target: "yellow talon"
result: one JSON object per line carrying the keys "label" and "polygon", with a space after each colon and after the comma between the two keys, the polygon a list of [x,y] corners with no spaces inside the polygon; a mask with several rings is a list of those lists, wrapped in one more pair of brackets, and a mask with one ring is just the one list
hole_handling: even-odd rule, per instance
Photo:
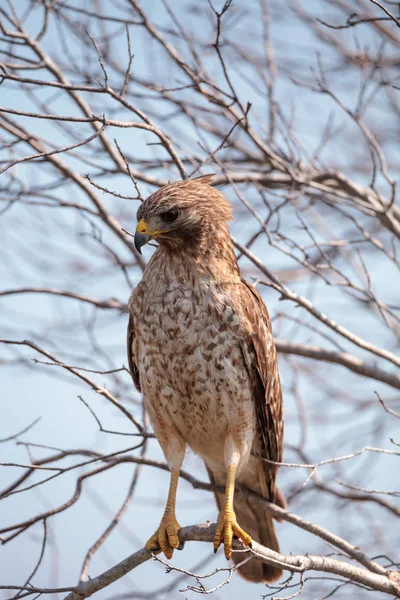
{"label": "yellow talon", "polygon": [[224,509],[221,511],[218,518],[216,530],[213,542],[214,548],[214,552],[216,552],[221,544],[224,543],[224,552],[225,556],[228,560],[231,558],[232,550],[232,544],[233,536],[235,536],[242,541],[245,546],[251,546],[252,540],[250,536],[238,525],[234,511]]}
{"label": "yellow talon", "polygon": [[144,547],[149,551],[157,552],[162,551],[167,559],[171,559],[173,555],[173,550],[180,547],[180,541],[178,535],[180,527],[175,515],[176,491],[179,478],[179,470],[171,471],[170,487],[165,511],[158,529],[151,537]]}
{"label": "yellow talon", "polygon": [[225,505],[224,509],[220,511],[218,518],[216,530],[213,542],[215,553],[223,542],[225,557],[230,560],[232,552],[232,541],[234,536],[241,540],[244,545],[251,547],[252,541],[251,537],[238,525],[235,514],[233,510],[233,501],[235,486],[235,478],[237,465],[234,463],[228,466],[227,473],[225,499]]}
{"label": "yellow talon", "polygon": [[180,526],[174,514],[164,514],[159,527],[155,533],[151,537],[144,547],[149,551],[157,552],[161,550],[163,552],[167,559],[171,559],[173,555],[173,550],[178,548],[180,544],[178,533]]}

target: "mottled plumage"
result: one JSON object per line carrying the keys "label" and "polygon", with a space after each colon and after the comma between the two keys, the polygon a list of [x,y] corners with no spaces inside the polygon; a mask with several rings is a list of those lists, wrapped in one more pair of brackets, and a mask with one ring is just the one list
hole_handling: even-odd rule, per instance
{"label": "mottled plumage", "polygon": [[[283,428],[283,411],[276,355],[268,312],[256,288],[241,278],[228,229],[232,209],[224,196],[209,185],[209,176],[166,185],[146,200],[138,210],[138,237],[142,244],[150,238],[156,238],[159,244],[129,302],[128,355],[130,368],[135,385],[143,393],[146,409],[171,471],[178,474],[187,444],[204,459],[212,481],[224,485],[230,464],[236,481],[282,505],[285,501],[275,486],[277,468],[259,457],[279,462],[282,458]],[[275,550],[279,550],[271,515],[239,497],[233,501],[237,522],[251,537]],[[282,572],[253,559],[241,568],[242,575],[254,581],[273,580]],[[159,529],[149,542],[170,545],[169,556],[177,544],[175,512],[168,503],[164,518],[174,523],[175,529],[166,537]],[[223,494],[215,494],[219,507],[223,507]],[[224,537],[226,556],[230,555],[228,537]],[[232,557],[237,561],[243,560],[243,553]],[[226,531],[227,511],[221,531]]]}

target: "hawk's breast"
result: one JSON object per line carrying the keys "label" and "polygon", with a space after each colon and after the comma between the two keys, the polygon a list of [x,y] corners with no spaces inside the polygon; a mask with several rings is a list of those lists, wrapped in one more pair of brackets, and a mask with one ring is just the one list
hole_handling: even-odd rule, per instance
{"label": "hawk's breast", "polygon": [[141,386],[151,421],[159,413],[175,427],[191,448],[209,462],[217,457],[223,462],[223,443],[228,433],[233,432],[251,443],[256,427],[256,419],[250,378],[244,362],[241,347],[245,337],[245,328],[240,318],[234,311],[229,295],[220,284],[207,278],[195,279],[189,276],[171,280],[161,271],[158,278],[148,277],[142,280],[140,293],[136,294],[135,305],[131,307],[135,323],[136,336],[134,353],[138,367]]}

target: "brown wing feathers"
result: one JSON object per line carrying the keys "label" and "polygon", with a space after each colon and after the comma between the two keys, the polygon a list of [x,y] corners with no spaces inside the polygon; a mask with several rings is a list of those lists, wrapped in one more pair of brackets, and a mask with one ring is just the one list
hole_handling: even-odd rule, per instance
{"label": "brown wing feathers", "polygon": [[138,391],[141,392],[140,382],[139,377],[139,371],[137,366],[134,360],[133,353],[134,355],[133,347],[134,339],[135,335],[132,316],[130,316],[128,325],[127,334],[127,347],[128,363],[131,375],[135,386]]}
{"label": "brown wing feathers", "polygon": [[[270,319],[263,300],[255,288],[250,284],[242,279],[244,308],[247,317],[251,325],[252,331],[251,341],[256,357],[256,364],[252,366],[253,376],[255,383],[255,393],[256,413],[258,418],[264,453],[263,457],[279,463],[282,459],[283,437],[283,411],[281,389],[277,363],[276,351],[273,341]],[[271,502],[275,500],[275,481],[277,470],[276,466],[264,462]]]}

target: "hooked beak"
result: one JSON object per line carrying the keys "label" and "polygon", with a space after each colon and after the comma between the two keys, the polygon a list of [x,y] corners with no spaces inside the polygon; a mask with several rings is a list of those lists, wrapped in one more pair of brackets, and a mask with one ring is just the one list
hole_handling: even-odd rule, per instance
{"label": "hooked beak", "polygon": [[137,251],[142,255],[141,248],[150,240],[151,236],[148,231],[148,227],[145,221],[142,218],[137,225],[135,234],[134,239],[134,244]]}

